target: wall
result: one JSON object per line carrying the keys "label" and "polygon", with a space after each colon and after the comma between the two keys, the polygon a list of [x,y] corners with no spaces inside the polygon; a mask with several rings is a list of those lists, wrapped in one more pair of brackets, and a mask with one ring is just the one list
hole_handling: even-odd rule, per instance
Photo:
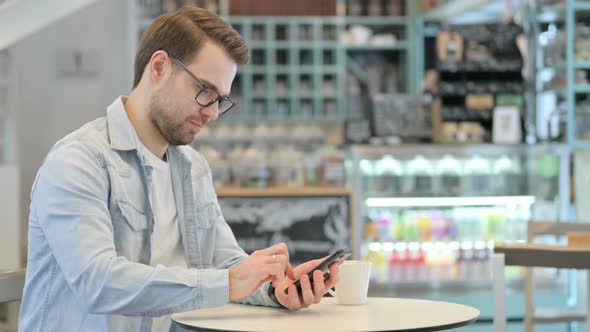
{"label": "wall", "polygon": [[[17,114],[19,118],[17,159],[21,167],[20,214],[22,221],[21,235],[26,248],[26,232],[30,199],[30,191],[35,175],[45,156],[54,143],[66,135],[88,122],[104,115],[106,107],[120,94],[129,94],[131,81],[130,55],[128,43],[128,2],[117,0],[102,0],[91,5],[25,39],[13,46],[18,59],[19,91]],[[75,50],[83,50],[81,65],[76,67]]]}

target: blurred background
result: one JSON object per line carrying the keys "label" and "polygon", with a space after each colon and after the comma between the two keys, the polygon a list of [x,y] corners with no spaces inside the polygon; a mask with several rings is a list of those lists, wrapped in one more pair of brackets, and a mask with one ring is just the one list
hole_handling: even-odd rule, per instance
{"label": "blurred background", "polygon": [[[369,296],[426,298],[472,305],[483,312],[478,322],[459,331],[491,331],[494,314],[490,261],[495,243],[567,244],[567,238],[546,235],[535,239],[528,231],[530,223],[545,221],[569,223],[590,221],[590,153],[590,1],[558,0],[182,0],[0,0],[0,270],[26,266],[27,227],[30,189],[39,166],[54,143],[83,124],[105,115],[105,109],[117,96],[130,94],[135,50],[143,32],[158,15],[186,6],[199,6],[222,15],[244,37],[251,49],[251,63],[240,66],[230,94],[240,105],[201,132],[191,145],[209,160],[222,209],[241,246],[249,252],[284,240],[289,245],[294,264],[319,257],[344,246],[352,250],[355,258],[374,262]],[[558,306],[549,318],[536,315],[535,331],[579,331],[586,329],[586,272],[538,267],[534,270],[534,307]],[[510,266],[505,269],[508,330],[524,331],[525,269]],[[17,303],[0,305],[0,331],[16,331]]]}

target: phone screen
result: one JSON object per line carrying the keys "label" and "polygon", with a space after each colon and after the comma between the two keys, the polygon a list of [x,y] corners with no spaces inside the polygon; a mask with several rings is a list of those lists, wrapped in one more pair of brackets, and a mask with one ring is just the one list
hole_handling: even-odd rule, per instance
{"label": "phone screen", "polygon": [[[337,262],[337,263],[341,262],[345,260],[353,254],[349,252],[345,252],[342,248],[328,257],[323,261],[315,268],[308,273],[309,281],[313,290],[313,273],[317,270],[321,270],[323,273],[324,280],[328,279],[330,274],[329,267],[331,264]],[[301,287],[300,280],[298,280],[293,284],[296,286],[298,294],[301,294]],[[288,294],[288,289],[285,289],[285,294]]]}

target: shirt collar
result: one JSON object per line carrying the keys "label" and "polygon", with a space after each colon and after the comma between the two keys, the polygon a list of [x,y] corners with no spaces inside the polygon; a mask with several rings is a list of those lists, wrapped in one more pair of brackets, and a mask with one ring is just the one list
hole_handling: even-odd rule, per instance
{"label": "shirt collar", "polygon": [[136,131],[129,119],[126,112],[124,104],[127,98],[126,96],[119,96],[107,109],[107,119],[109,134],[110,144],[113,149],[124,151],[137,150],[139,141]]}
{"label": "shirt collar", "polygon": [[[122,151],[127,151],[136,150],[142,160],[144,159],[144,151],[139,147],[143,146],[139,138],[135,129],[129,119],[124,106],[128,96],[119,96],[107,109],[107,119],[110,142],[111,148]],[[182,151],[175,146],[169,145],[167,151],[168,163],[173,159],[179,158],[190,166],[191,162],[191,158],[183,154]]]}

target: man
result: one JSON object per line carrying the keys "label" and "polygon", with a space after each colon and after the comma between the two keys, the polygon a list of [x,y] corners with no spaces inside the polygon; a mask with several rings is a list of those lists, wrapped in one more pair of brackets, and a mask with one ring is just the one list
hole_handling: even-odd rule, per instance
{"label": "man", "polygon": [[[216,15],[198,8],[187,8],[157,18],[145,33],[136,54],[134,86],[131,95],[117,99],[108,107],[106,116],[89,123],[60,141],[50,151],[39,171],[32,187],[26,284],[21,308],[19,330],[26,331],[164,331],[172,327],[169,315],[176,312],[223,305],[229,301],[286,308],[296,310],[319,302],[326,291],[338,281],[338,266],[331,266],[331,278],[324,283],[321,272],[316,271],[313,288],[305,274],[316,266],[320,260],[307,262],[292,270],[286,244],[278,244],[248,256],[239,248],[229,227],[222,216],[212,184],[210,169],[202,156],[187,145],[206,124],[232,108],[233,102],[227,97],[238,66],[247,62],[249,51],[240,35]],[[302,296],[297,294],[292,282],[302,275]],[[272,299],[267,292],[270,282],[277,288]]]}

